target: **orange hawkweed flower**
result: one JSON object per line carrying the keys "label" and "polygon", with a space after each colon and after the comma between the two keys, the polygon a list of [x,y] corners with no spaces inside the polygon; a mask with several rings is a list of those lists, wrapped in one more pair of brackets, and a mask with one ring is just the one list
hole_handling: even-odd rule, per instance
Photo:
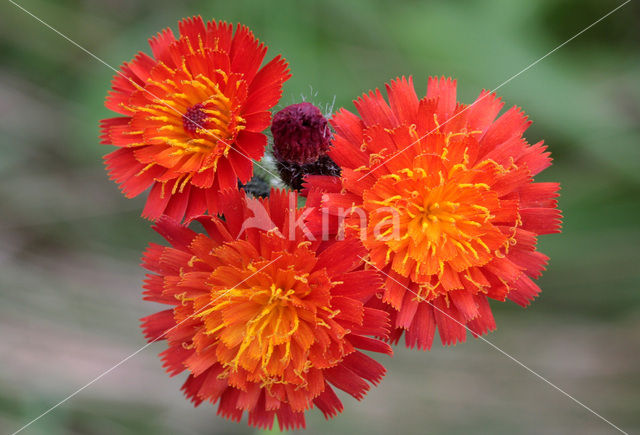
{"label": "orange hawkweed flower", "polygon": [[316,405],[328,419],[342,411],[342,406],[333,389],[338,388],[360,400],[370,387],[367,381],[377,385],[385,371],[383,366],[357,349],[392,354],[389,345],[373,337],[387,337],[390,325],[387,312],[363,306],[382,286],[382,279],[375,270],[364,270],[362,258],[367,251],[357,239],[329,242],[307,240],[301,228],[294,225],[302,217],[302,210],[296,209],[297,198],[291,192],[272,190],[269,199],[247,198],[243,192],[227,192],[223,197],[224,220],[206,216],[197,218],[208,234],[197,233],[163,216],[154,228],[171,243],[171,247],[151,244],[144,256],[144,267],[151,271],[144,285],[146,300],[167,304],[170,308],[142,319],[142,326],[148,340],[166,339],[170,347],[160,354],[167,370],[172,376],[186,370],[190,373],[182,389],[196,406],[206,400],[218,404],[218,414],[238,422],[247,410],[249,425],[270,429],[276,416],[281,429],[305,427],[304,412]]}
{"label": "orange hawkweed flower", "polygon": [[127,197],[134,197],[151,188],[142,216],[155,220],[164,213],[178,220],[199,215],[207,210],[214,215],[220,208],[220,191],[227,189],[237,189],[238,179],[244,184],[251,178],[253,171],[252,159],[261,159],[268,139],[261,132],[270,125],[270,110],[280,100],[283,84],[290,76],[286,61],[278,56],[260,68],[267,50],[246,26],[238,25],[235,31],[229,23],[211,21],[205,24],[199,16],[179,22],[180,37],[176,39],[169,28],[149,40],[153,57],[140,52],[132,61],[123,65],[119,74],[115,75],[105,106],[123,116],[101,120],[102,143],[115,145],[119,149],[104,157],[110,178],[117,182]]}
{"label": "orange hawkweed flower", "polygon": [[[473,105],[456,103],[456,82],[450,79],[429,78],[426,97],[418,99],[411,79],[401,78],[387,84],[388,104],[377,89],[355,101],[359,117],[343,109],[333,117],[332,124],[336,131],[330,156],[343,169],[341,178],[307,177],[310,194],[307,206],[325,206],[331,214],[343,216],[343,230],[360,236],[369,253],[372,264],[387,275],[382,303],[372,300],[390,311],[395,328],[391,340],[398,340],[404,331],[407,347],[430,348],[437,325],[442,342],[447,345],[466,340],[467,327],[476,336],[496,328],[487,299],[503,300],[508,299],[525,307],[541,291],[531,279],[539,277],[549,258],[535,250],[538,234],[559,232],[561,215],[557,207],[558,183],[533,183],[533,177],[552,163],[542,142],[530,146],[522,136],[530,123],[519,108],[514,107],[495,120],[504,103],[484,90]],[[318,228],[320,219],[313,223]]]}

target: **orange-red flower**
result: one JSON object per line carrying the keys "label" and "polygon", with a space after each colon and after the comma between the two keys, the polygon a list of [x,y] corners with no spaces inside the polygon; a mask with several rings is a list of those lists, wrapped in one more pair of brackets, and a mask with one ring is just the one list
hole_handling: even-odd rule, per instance
{"label": "orange-red flower", "polygon": [[220,208],[220,191],[227,189],[237,189],[238,178],[243,184],[251,178],[253,171],[252,159],[261,159],[267,142],[262,131],[269,126],[271,117],[269,110],[280,100],[283,84],[290,76],[286,62],[279,56],[260,68],[267,50],[246,26],[238,25],[235,31],[229,23],[211,21],[205,24],[199,16],[179,22],[180,37],[176,39],[169,28],[149,40],[153,57],[140,52],[132,61],[123,65],[119,74],[115,75],[105,106],[123,116],[101,120],[102,143],[115,145],[119,148],[105,157],[110,178],[117,182],[127,197],[134,197],[151,188],[142,216],[154,220],[166,213],[178,220],[199,215],[207,210],[214,215]]}
{"label": "orange-red flower", "polygon": [[[354,102],[360,117],[342,109],[332,119],[336,133],[330,155],[342,169],[342,178],[309,177],[309,205],[326,207],[332,215],[346,216],[342,223],[347,233],[358,234],[369,251],[370,261],[387,275],[382,301],[392,314],[395,329],[392,339],[397,341],[404,331],[407,347],[431,348],[436,325],[444,345],[466,340],[467,327],[476,336],[496,328],[488,302],[489,298],[501,301],[509,299],[525,307],[540,291],[531,278],[538,278],[549,259],[535,249],[538,234],[558,232],[561,214],[556,207],[558,183],[533,183],[533,177],[551,164],[551,160],[542,142],[530,146],[522,136],[530,123],[519,108],[514,107],[495,119],[503,104],[496,96],[485,91],[469,106],[456,102],[456,82],[450,79],[429,78],[427,96],[418,99],[411,79],[401,78],[387,84],[388,104],[377,89]],[[319,217],[313,224],[318,231],[321,225]]]}
{"label": "orange-red flower", "polygon": [[391,354],[390,346],[374,337],[386,337],[390,326],[387,312],[363,306],[382,287],[382,280],[376,270],[364,270],[362,258],[367,251],[357,239],[338,241],[312,241],[305,239],[302,227],[293,225],[301,218],[303,211],[294,207],[298,200],[293,193],[273,190],[267,200],[248,198],[241,192],[224,193],[224,218],[198,217],[208,234],[197,233],[163,216],[154,227],[172,246],[151,245],[144,255],[144,266],[151,271],[145,283],[145,299],[169,305],[168,309],[142,319],[145,335],[151,342],[160,337],[168,341],[169,348],[160,354],[171,376],[187,370],[189,374],[182,390],[197,405],[206,400],[219,404],[217,414],[238,421],[247,410],[250,425],[270,428],[276,416],[282,430],[305,426],[304,412],[316,405],[328,419],[343,409],[334,391],[336,387],[360,400],[369,388],[367,381],[377,385],[385,371],[381,364],[357,349]]}

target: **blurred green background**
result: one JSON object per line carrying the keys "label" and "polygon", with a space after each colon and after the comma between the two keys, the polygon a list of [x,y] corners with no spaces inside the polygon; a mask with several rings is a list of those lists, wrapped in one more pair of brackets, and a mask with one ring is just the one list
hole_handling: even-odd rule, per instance
{"label": "blurred green background", "polygon": [[[139,216],[144,199],[125,200],[107,179],[100,158],[111,149],[98,144],[98,119],[113,116],[102,105],[113,72],[8,2],[0,3],[0,433],[10,433],[145,344],[137,320],[158,308],[141,300],[139,257],[146,244],[157,237]],[[521,105],[535,123],[526,134],[531,143],[544,138],[556,161],[538,180],[562,182],[563,234],[541,237],[541,250],[551,256],[551,266],[539,283],[544,292],[527,311],[512,304],[493,304],[499,329],[486,338],[628,432],[640,431],[640,46],[640,6],[635,0],[498,90],[508,105]],[[286,85],[281,107],[305,99],[324,105],[336,98],[336,106],[352,107],[351,99],[401,74],[411,75],[423,95],[428,75],[450,75],[458,79],[460,101],[470,103],[483,88],[493,89],[621,3],[601,0],[371,1],[237,1],[15,0],[30,11],[114,67],[141,50],[148,52],[147,37],[191,14],[247,24],[269,47],[269,58],[281,53],[290,61],[293,77]],[[391,371],[361,404],[345,397],[345,413],[327,423],[318,412],[309,413],[307,433],[509,433],[614,433],[611,427],[480,340],[472,340],[450,349],[437,345],[428,353],[398,349],[395,356],[382,361]],[[188,434],[255,433],[244,424],[234,424],[216,416],[211,405],[193,409],[178,390],[183,380],[166,376],[156,355],[165,345],[157,342],[25,430],[24,434]]]}

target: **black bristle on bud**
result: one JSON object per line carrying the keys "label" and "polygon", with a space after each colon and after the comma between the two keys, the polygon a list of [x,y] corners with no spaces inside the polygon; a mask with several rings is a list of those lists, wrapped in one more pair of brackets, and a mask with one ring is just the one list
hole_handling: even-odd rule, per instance
{"label": "black bristle on bud", "polygon": [[239,181],[238,186],[239,188],[244,190],[255,197],[260,197],[265,198],[269,196],[271,187],[270,183],[263,177],[259,175],[254,175],[248,182],[243,185]]}
{"label": "black bristle on bud", "polygon": [[305,175],[318,175],[339,176],[341,172],[340,168],[327,154],[323,155],[314,162],[306,164],[301,164],[282,161],[277,161],[277,168],[280,174],[282,181],[293,189],[298,190],[302,190]]}

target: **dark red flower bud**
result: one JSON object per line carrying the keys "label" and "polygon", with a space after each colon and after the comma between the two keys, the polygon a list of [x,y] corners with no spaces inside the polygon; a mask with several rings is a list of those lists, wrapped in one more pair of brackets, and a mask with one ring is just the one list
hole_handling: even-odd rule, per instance
{"label": "dark red flower bud", "polygon": [[302,165],[315,162],[329,150],[331,133],[326,119],[318,108],[310,103],[304,102],[286,107],[274,115],[271,129],[274,141],[274,147],[273,152],[274,156],[279,162],[294,163]]}

